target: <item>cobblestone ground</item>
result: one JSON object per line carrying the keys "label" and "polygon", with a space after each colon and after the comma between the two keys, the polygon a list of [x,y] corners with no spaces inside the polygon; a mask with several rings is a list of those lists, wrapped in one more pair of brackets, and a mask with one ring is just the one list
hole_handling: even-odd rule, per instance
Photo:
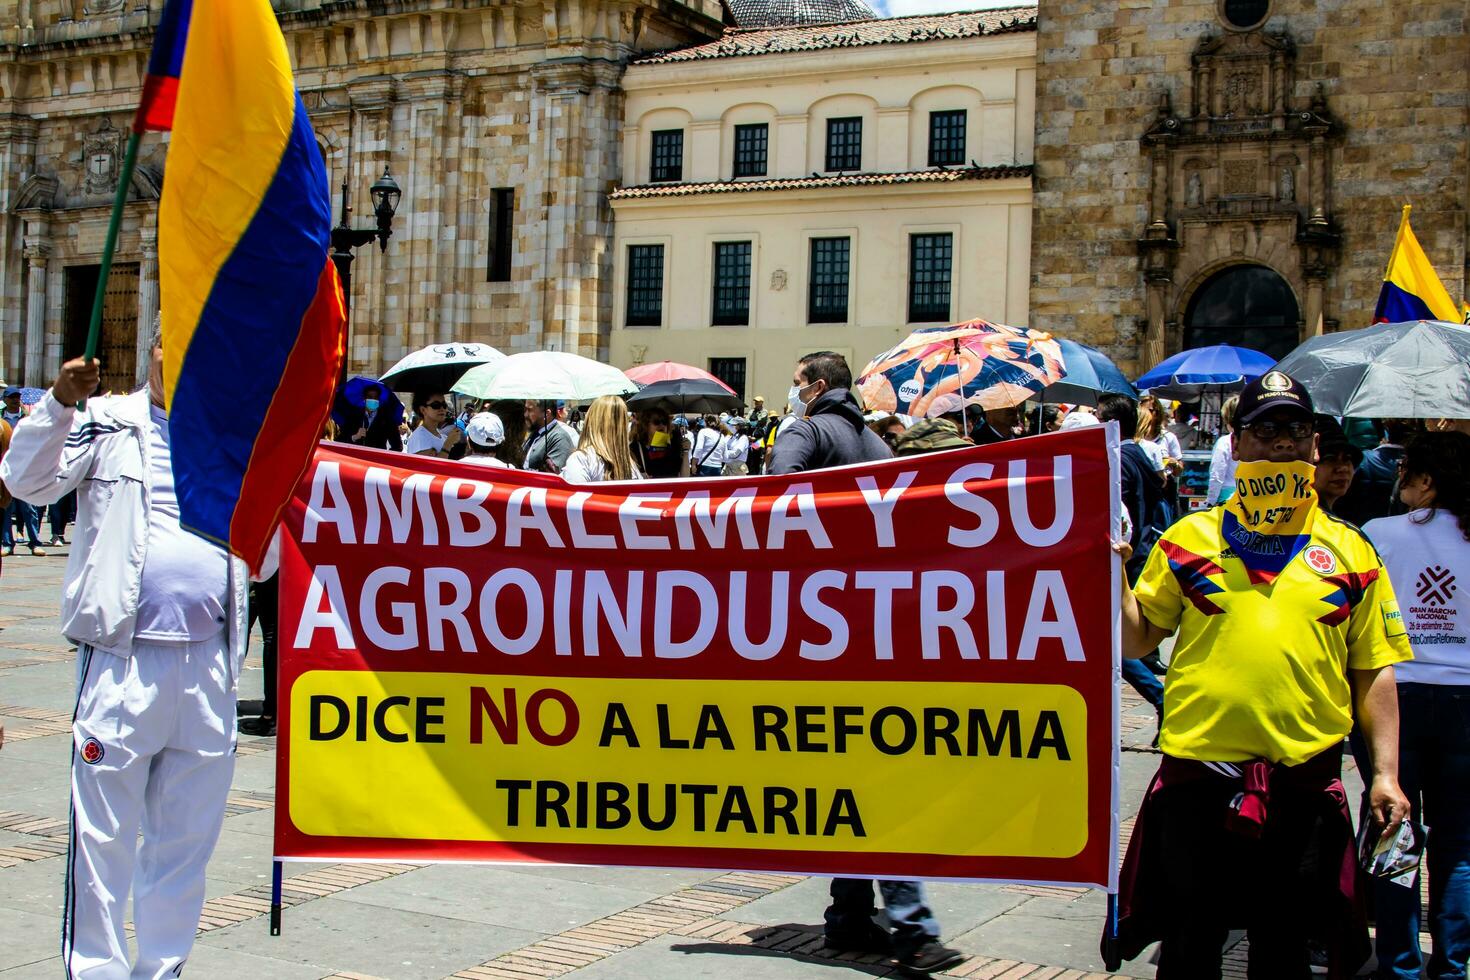
{"label": "cobblestone ground", "polygon": [[[188,973],[195,977],[328,978],[463,978],[467,980],[535,980],[539,978],[789,978],[898,975],[893,963],[876,956],[832,955],[821,947],[821,920],[828,880],[784,875],[608,868],[382,864],[287,864],[283,935],[267,934],[276,740],[243,736],[222,836],[208,869],[208,896]],[[66,836],[70,720],[74,697],[74,652],[57,628],[56,609],[66,548],[45,558],[5,558],[0,596],[0,715],[7,737],[0,755],[0,978],[58,977],[60,908]],[[945,976],[1002,980],[1072,980],[1104,978],[1096,946],[1106,898],[1080,888],[932,884],[929,892],[947,942],[970,955]],[[1128,691],[1124,699],[1122,788],[1125,836],[1155,762],[1152,711]],[[240,696],[258,698],[262,679],[258,654],[252,653]],[[1244,942],[1231,948],[1228,976],[1244,977]],[[1154,977],[1152,965],[1140,959],[1117,976]]]}

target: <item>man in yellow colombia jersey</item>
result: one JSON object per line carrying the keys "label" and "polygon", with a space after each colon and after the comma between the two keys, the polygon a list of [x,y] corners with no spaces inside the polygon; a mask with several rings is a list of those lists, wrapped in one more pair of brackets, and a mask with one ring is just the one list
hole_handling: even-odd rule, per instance
{"label": "man in yellow colombia jersey", "polygon": [[1376,826],[1394,833],[1410,808],[1397,783],[1397,705],[1392,665],[1411,657],[1392,587],[1374,547],[1356,528],[1319,509],[1312,481],[1316,447],[1311,398],[1303,385],[1276,370],[1246,386],[1239,399],[1233,453],[1238,461],[1236,492],[1226,504],[1181,518],[1160,539],[1135,587],[1122,592],[1123,656],[1141,657],[1178,632],[1166,680],[1160,743],[1163,759],[1140,812],[1122,874],[1118,931],[1122,956],[1132,959],[1151,941],[1162,940],[1158,969],[1160,980],[1209,980],[1220,976],[1223,944],[1230,929],[1249,930],[1250,978],[1309,977],[1309,939],[1329,952],[1329,976],[1352,977],[1368,953],[1366,926],[1354,884],[1356,866],[1350,813],[1340,779],[1342,742],[1358,719],[1373,755],[1369,804]]}

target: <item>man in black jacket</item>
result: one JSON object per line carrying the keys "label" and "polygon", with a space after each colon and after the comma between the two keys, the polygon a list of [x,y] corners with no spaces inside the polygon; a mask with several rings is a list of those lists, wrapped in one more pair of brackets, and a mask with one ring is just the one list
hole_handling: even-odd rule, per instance
{"label": "man in black jacket", "polygon": [[[852,375],[846,360],[837,353],[826,351],[806,355],[796,365],[788,398],[790,413],[798,419],[778,432],[767,468],[769,474],[787,474],[855,463],[890,459],[892,454],[886,443],[865,424],[863,413],[851,391]],[[831,903],[825,914],[825,936],[828,947],[845,951],[893,954],[904,967],[919,972],[941,971],[962,962],[964,955],[941,944],[939,925],[927,904],[922,884],[916,881],[878,881],[892,929],[891,935],[874,922],[875,907],[872,881],[863,879],[834,878],[831,885]]]}
{"label": "man in black jacket", "polygon": [[399,414],[393,410],[393,406],[385,404],[383,388],[375,386],[369,386],[363,389],[364,403],[361,409],[353,406],[346,414],[339,436],[341,440],[370,448],[403,451],[402,439],[399,429]]}
{"label": "man in black jacket", "polygon": [[824,351],[804,356],[796,366],[788,399],[790,411],[798,420],[779,431],[766,470],[770,474],[782,474],[892,458],[891,450],[865,423],[863,413],[851,391],[852,375],[845,358],[834,352]]}
{"label": "man in black jacket", "polygon": [[[1132,526],[1130,541],[1133,553],[1124,569],[1130,586],[1137,580],[1154,545],[1172,521],[1165,495],[1166,484],[1144,451],[1134,440],[1137,429],[1137,404],[1131,399],[1121,394],[1105,394],[1098,399],[1097,416],[1101,422],[1116,421],[1119,426],[1122,443],[1120,465],[1121,497]],[[1122,676],[1162,717],[1163,685],[1146,661],[1158,662],[1156,652],[1144,658],[1123,661]]]}

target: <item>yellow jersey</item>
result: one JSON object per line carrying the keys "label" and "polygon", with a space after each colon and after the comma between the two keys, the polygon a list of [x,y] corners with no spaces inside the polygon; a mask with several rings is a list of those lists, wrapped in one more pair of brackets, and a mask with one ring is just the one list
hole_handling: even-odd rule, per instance
{"label": "yellow jersey", "polygon": [[1241,559],[1233,553],[1222,531],[1224,508],[1218,507],[1182,518],[1165,533],[1151,553],[1133,591],[1146,618],[1161,629],[1178,633],[1166,680],[1160,747],[1166,755],[1199,761],[1240,762],[1257,758],[1295,766],[1340,742],[1352,728],[1353,713],[1348,671],[1376,669],[1412,658],[1391,582],[1374,547],[1356,527],[1318,509],[1307,544],[1270,583],[1253,584]]}

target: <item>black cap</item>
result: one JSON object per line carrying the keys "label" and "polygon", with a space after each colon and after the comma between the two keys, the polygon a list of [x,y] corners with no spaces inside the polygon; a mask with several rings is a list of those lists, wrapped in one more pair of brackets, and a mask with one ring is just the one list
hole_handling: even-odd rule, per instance
{"label": "black cap", "polygon": [[1237,428],[1251,423],[1270,410],[1278,408],[1292,409],[1304,417],[1309,419],[1313,414],[1313,404],[1309,393],[1302,384],[1281,371],[1273,370],[1245,385],[1239,397],[1235,418]]}
{"label": "black cap", "polygon": [[1363,452],[1352,445],[1339,421],[1332,415],[1315,415],[1316,431],[1319,439],[1318,450],[1321,458],[1340,451],[1347,451],[1355,466],[1362,461]]}

